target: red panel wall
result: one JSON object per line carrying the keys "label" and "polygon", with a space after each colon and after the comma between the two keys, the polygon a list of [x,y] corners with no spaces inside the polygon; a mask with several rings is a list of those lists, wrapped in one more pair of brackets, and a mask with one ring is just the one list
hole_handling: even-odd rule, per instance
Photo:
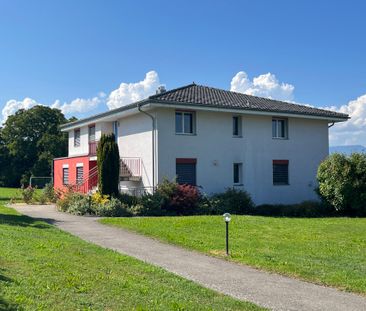
{"label": "red panel wall", "polygon": [[68,164],[69,166],[69,184],[75,184],[76,180],[76,165],[79,163],[83,163],[84,179],[88,176],[90,169],[96,165],[96,161],[90,161],[88,156],[83,156],[81,157],[76,157],[66,158],[54,159],[54,188],[57,189],[63,190],[66,188],[63,184],[63,165]]}

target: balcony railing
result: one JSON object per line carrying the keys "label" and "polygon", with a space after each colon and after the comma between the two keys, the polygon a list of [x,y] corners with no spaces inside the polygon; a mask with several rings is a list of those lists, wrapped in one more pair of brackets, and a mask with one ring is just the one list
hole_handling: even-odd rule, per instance
{"label": "balcony railing", "polygon": [[89,144],[89,154],[90,156],[94,156],[98,153],[97,152],[98,141],[90,141]]}
{"label": "balcony railing", "polygon": [[136,178],[140,178],[142,174],[141,163],[141,158],[140,158],[125,157],[120,159],[120,175],[121,177],[125,177],[132,178],[130,177]]}

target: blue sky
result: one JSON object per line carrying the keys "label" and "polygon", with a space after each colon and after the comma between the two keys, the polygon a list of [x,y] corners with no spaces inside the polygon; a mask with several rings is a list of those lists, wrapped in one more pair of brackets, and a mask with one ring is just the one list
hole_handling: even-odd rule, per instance
{"label": "blue sky", "polygon": [[[35,103],[64,107],[67,114],[80,117],[108,109],[107,105],[111,92],[121,90],[114,102],[122,104],[132,98],[124,92],[136,83],[145,79],[146,72],[155,71],[152,86],[162,83],[169,89],[193,82],[228,89],[232,88],[231,81],[237,73],[243,71],[249,85],[238,91],[314,105],[320,107],[330,107],[352,114],[352,122],[348,125],[341,125],[331,133],[331,144],[341,144],[366,143],[366,135],[363,129],[366,124],[366,80],[366,49],[364,13],[366,9],[366,1],[145,1],[32,1],[1,0],[0,8],[0,111],[6,107],[10,112],[21,105],[30,106]],[[266,89],[273,80],[278,91],[273,92]],[[71,108],[79,104],[84,105],[81,113]],[[284,91],[282,87],[285,83],[293,87]],[[119,87],[122,82],[127,83],[122,91]],[[25,97],[30,100],[24,105]]]}

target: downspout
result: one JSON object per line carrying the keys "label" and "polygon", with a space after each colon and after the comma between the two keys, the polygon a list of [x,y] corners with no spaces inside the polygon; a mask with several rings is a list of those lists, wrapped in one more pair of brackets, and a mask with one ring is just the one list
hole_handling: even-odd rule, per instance
{"label": "downspout", "polygon": [[332,124],[328,125],[328,128],[330,128],[335,125],[335,122],[332,122]]}
{"label": "downspout", "polygon": [[155,117],[147,112],[142,110],[140,105],[138,105],[138,111],[146,115],[151,118],[152,122],[152,182],[153,192],[155,192]]}

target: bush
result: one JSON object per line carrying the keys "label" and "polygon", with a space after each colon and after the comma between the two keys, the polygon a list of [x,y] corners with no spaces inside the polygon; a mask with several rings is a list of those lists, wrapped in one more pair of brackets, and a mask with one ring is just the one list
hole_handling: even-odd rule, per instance
{"label": "bush", "polygon": [[120,193],[118,197],[119,200],[123,203],[130,207],[134,205],[139,204],[139,198],[136,196],[131,195],[126,193]]}
{"label": "bush", "polygon": [[28,204],[33,200],[33,196],[35,191],[35,188],[29,186],[25,188],[23,186],[21,189],[21,193],[23,201]]}
{"label": "bush", "polygon": [[58,197],[57,193],[55,191],[52,183],[47,183],[42,191],[42,193],[46,201],[49,202],[55,203],[57,201]]}
{"label": "bush", "polygon": [[141,197],[138,204],[131,206],[131,212],[136,216],[161,216],[165,215],[166,209],[164,212],[162,208],[162,207],[167,205],[166,204],[166,198],[163,197],[160,193],[156,192],[153,194],[146,194]]}
{"label": "bush", "polygon": [[362,216],[366,215],[366,154],[355,153],[348,157],[342,154],[333,154],[321,163],[318,169],[317,177],[319,184],[318,192],[323,200],[334,208],[340,214],[352,216]]}
{"label": "bush", "polygon": [[99,192],[94,192],[96,193],[92,194],[91,199],[94,205],[95,204],[102,205],[107,203],[111,200],[109,200],[109,195],[104,195]]}
{"label": "bush", "polygon": [[93,210],[94,214],[98,216],[109,217],[122,217],[131,216],[132,214],[128,206],[120,201],[119,199],[112,197],[108,202],[97,204],[93,204]]}
{"label": "bush", "polygon": [[45,195],[42,190],[42,192],[38,194],[35,192],[33,196],[32,202],[38,203],[42,205],[46,204],[48,200],[47,199]]}
{"label": "bush", "polygon": [[312,201],[305,201],[299,204],[285,205],[280,204],[274,205],[266,204],[257,206],[252,210],[251,214],[254,215],[264,216],[281,217],[316,217],[335,216],[334,210],[330,209],[329,206],[325,205],[320,202]]}
{"label": "bush", "polygon": [[57,206],[59,210],[73,214],[78,215],[92,215],[108,217],[112,217],[131,216],[132,214],[130,210],[129,206],[123,203],[119,199],[112,197],[110,200],[107,196],[96,193],[89,197],[89,196],[70,190],[63,194],[62,198],[57,201]]}
{"label": "bush", "polygon": [[248,214],[254,209],[254,204],[250,196],[246,191],[242,190],[238,190],[234,188],[228,188],[225,192],[213,195],[209,200],[210,202],[211,214],[222,214],[226,212],[234,214]]}
{"label": "bush", "polygon": [[146,194],[141,197],[138,203],[131,206],[134,215],[153,216],[161,216],[166,215],[166,216],[189,215],[197,214],[199,211],[199,206],[201,198],[201,195],[197,187],[189,185],[181,185],[175,182],[171,182],[165,179],[157,188],[154,194]]}
{"label": "bush", "polygon": [[176,215],[190,215],[197,214],[199,210],[199,204],[201,200],[201,195],[197,187],[189,185],[177,185],[175,191],[172,195],[169,202],[169,211],[173,212]]}
{"label": "bush", "polygon": [[131,216],[161,216],[161,214],[153,215],[149,215],[149,209],[144,206],[145,205],[139,204],[137,204],[129,207],[129,211],[131,214]]}
{"label": "bush", "polygon": [[88,196],[78,193],[74,193],[72,196],[67,209],[67,212],[76,215],[92,215],[93,213],[93,209],[92,207],[90,198]]}
{"label": "bush", "polygon": [[240,214],[248,213],[254,206],[249,194],[242,190],[229,189],[223,193],[214,195],[210,198],[203,196],[197,187],[189,185],[182,185],[166,180],[164,180],[157,188],[153,194],[146,194],[132,204],[128,203],[133,201],[127,195],[127,200],[131,214],[135,216],[181,216],[205,214],[222,214],[225,212]]}
{"label": "bush", "polygon": [[65,192],[62,198],[58,199],[56,204],[58,208],[60,211],[72,213],[78,215],[83,215],[92,213],[91,207],[90,205],[91,201],[89,199],[86,195],[69,190],[69,191]]}

